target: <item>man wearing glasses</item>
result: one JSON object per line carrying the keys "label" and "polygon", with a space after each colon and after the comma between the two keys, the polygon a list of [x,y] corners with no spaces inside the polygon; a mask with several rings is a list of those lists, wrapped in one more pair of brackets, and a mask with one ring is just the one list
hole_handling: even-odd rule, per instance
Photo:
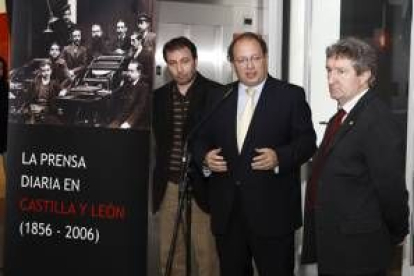
{"label": "man wearing glasses", "polygon": [[300,168],[313,154],[316,148],[316,137],[311,118],[311,113],[302,88],[276,79],[268,75],[268,60],[266,43],[259,35],[247,32],[235,38],[228,49],[228,55],[239,81],[227,85],[225,94],[212,94],[211,104],[215,110],[210,111],[210,118],[200,132],[195,147],[195,159],[205,172],[210,171],[208,186],[208,193],[212,230],[215,237],[220,260],[221,275],[244,275],[251,265],[253,258],[260,275],[293,275],[294,267],[294,233],[301,225],[301,201]]}

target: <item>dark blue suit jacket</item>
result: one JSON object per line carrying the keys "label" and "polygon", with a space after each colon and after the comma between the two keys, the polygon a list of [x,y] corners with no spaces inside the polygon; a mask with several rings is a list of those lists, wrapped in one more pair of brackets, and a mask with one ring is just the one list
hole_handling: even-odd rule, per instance
{"label": "dark blue suit jacket", "polygon": [[[211,105],[215,110],[209,113],[210,118],[200,132],[194,149],[196,161],[201,166],[206,153],[211,149],[220,148],[228,166],[228,173],[214,173],[209,177],[208,186],[209,203],[212,222],[212,229],[214,234],[224,234],[231,215],[235,195],[236,187],[240,188],[242,201],[248,222],[257,236],[279,236],[290,233],[302,225],[301,206],[300,166],[312,156],[316,148],[316,137],[311,119],[311,112],[305,98],[305,94],[302,88],[276,79],[269,76],[266,81],[256,107],[241,154],[237,150],[236,127],[238,88],[238,82],[233,83],[226,87],[223,91],[233,90],[230,95],[223,100],[223,93],[212,94]],[[279,161],[279,174],[272,170],[266,171],[252,171],[251,166],[252,159],[255,155],[255,148],[271,148],[276,151]]]}

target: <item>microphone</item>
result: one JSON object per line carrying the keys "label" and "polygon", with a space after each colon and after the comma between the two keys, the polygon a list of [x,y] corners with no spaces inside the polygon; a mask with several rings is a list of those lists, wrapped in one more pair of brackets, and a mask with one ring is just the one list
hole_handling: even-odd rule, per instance
{"label": "microphone", "polygon": [[193,138],[193,137],[197,132],[210,118],[232,93],[234,89],[232,84],[231,87],[228,89],[226,91],[220,99],[208,110],[209,112],[203,116],[201,120],[191,129],[187,136],[185,140],[184,147],[185,152],[189,143]]}
{"label": "microphone", "polygon": [[221,101],[225,100],[228,96],[229,98],[229,96],[233,91],[233,85],[231,85],[231,86],[226,92],[222,98]]}
{"label": "microphone", "polygon": [[[182,184],[186,183],[186,179],[191,161],[192,157],[191,153],[188,149],[191,141],[194,137],[197,132],[211,117],[217,110],[229,97],[232,93],[234,89],[232,84],[231,86],[217,102],[210,108],[208,113],[191,129],[186,137],[183,147],[182,163],[182,167],[180,181]],[[184,185],[180,185],[179,191],[183,193],[187,186],[186,184]]]}

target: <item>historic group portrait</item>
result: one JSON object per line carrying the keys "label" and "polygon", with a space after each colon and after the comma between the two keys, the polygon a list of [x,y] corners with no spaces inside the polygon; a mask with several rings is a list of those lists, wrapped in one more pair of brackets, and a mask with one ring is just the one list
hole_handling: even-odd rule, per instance
{"label": "historic group portrait", "polygon": [[153,59],[156,35],[153,30],[152,6],[146,1],[126,0],[114,2],[110,1],[74,1],[48,0],[22,5],[14,5],[13,9],[19,9],[22,17],[13,21],[19,23],[19,28],[14,32],[12,27],[14,51],[12,57],[10,76],[9,109],[9,121],[14,123],[35,124],[70,125],[92,127],[101,127],[148,130],[150,114],[150,90],[152,86]]}

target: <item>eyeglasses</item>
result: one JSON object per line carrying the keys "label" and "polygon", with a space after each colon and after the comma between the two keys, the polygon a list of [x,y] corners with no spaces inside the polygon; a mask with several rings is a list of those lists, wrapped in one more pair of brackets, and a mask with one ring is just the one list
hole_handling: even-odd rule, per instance
{"label": "eyeglasses", "polygon": [[234,61],[238,64],[243,66],[247,66],[249,62],[249,61],[255,64],[258,64],[263,58],[263,56],[252,56],[250,57],[239,57],[234,59]]}

